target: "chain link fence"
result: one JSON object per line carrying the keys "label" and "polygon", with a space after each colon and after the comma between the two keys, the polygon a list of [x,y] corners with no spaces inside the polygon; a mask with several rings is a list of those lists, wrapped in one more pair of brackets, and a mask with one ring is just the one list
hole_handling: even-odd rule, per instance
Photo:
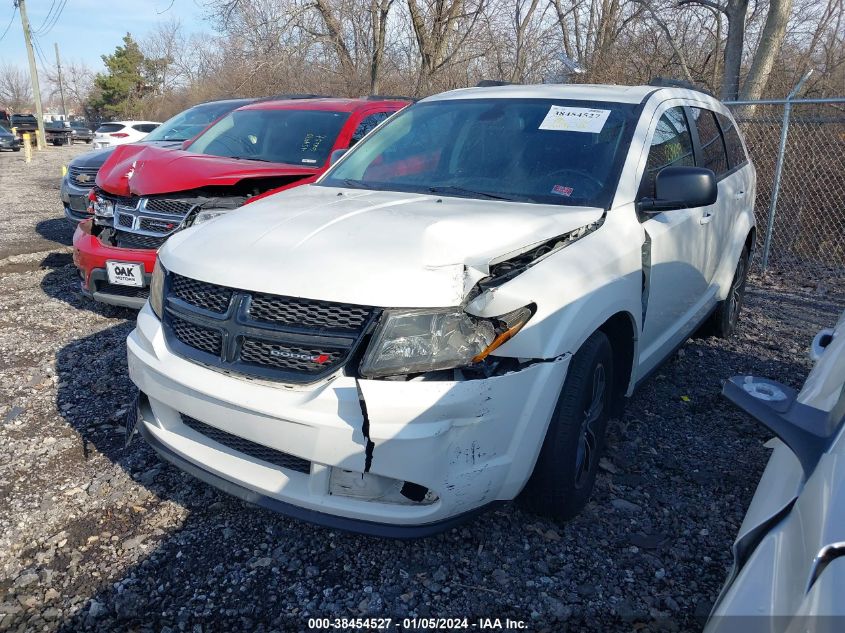
{"label": "chain link fence", "polygon": [[758,233],[755,266],[760,270],[788,271],[820,281],[830,277],[845,278],[845,98],[832,99],[774,100],[751,102],[727,102],[744,133],[750,156],[757,170],[756,210]]}

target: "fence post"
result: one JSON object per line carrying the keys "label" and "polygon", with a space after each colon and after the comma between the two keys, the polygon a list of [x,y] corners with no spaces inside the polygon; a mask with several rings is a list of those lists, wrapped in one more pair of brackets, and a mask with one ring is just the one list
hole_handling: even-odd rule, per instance
{"label": "fence post", "polygon": [[787,139],[790,121],[792,101],[798,93],[805,82],[813,72],[811,68],[799,81],[787,97],[784,106],[783,120],[778,153],[776,162],[769,208],[768,219],[761,264],[762,272],[765,273],[767,269],[773,232],[781,178],[786,149]]}

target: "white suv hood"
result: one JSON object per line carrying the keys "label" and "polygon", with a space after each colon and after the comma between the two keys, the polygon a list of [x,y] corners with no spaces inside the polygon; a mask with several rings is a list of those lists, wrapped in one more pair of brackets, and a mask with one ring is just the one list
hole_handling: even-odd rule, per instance
{"label": "white suv hood", "polygon": [[488,263],[600,219],[602,209],[473,199],[304,185],[255,202],[215,220],[172,236],[159,253],[164,268],[185,276],[231,287],[276,294],[386,307],[430,307],[459,305],[477,280],[486,275]]}

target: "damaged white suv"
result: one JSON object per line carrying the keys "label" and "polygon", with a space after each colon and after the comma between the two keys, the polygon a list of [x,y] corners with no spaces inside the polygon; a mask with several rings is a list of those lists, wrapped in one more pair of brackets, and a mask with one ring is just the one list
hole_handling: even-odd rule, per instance
{"label": "damaged white suv", "polygon": [[706,320],[718,335],[730,335],[738,319],[754,232],[755,173],[730,113],[715,98],[684,88],[543,85],[486,87],[453,91],[427,98],[389,119],[335,164],[316,184],[269,196],[233,213],[172,237],[160,251],[149,300],[128,340],[129,372],[140,391],[135,419],[130,422],[163,458],[206,481],[250,502],[310,521],[371,534],[414,537],[444,529],[493,502],[521,498],[528,508],[559,518],[570,518],[588,501],[608,421],[639,382]]}

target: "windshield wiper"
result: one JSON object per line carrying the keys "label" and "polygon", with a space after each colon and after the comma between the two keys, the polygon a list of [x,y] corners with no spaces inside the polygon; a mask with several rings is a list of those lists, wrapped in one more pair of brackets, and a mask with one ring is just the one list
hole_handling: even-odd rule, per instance
{"label": "windshield wiper", "polygon": [[373,189],[376,188],[360,180],[347,178],[342,180],[343,184],[347,187],[351,188],[364,189]]}
{"label": "windshield wiper", "polygon": [[274,162],[267,159],[257,157],[243,156],[229,156],[228,158],[239,160],[248,160],[262,162]]}
{"label": "windshield wiper", "polygon": [[447,186],[438,186],[428,187],[429,193],[452,194],[469,197],[479,197],[487,199],[510,201],[518,201],[518,198],[495,194],[488,192],[478,191],[458,186],[449,185]]}

